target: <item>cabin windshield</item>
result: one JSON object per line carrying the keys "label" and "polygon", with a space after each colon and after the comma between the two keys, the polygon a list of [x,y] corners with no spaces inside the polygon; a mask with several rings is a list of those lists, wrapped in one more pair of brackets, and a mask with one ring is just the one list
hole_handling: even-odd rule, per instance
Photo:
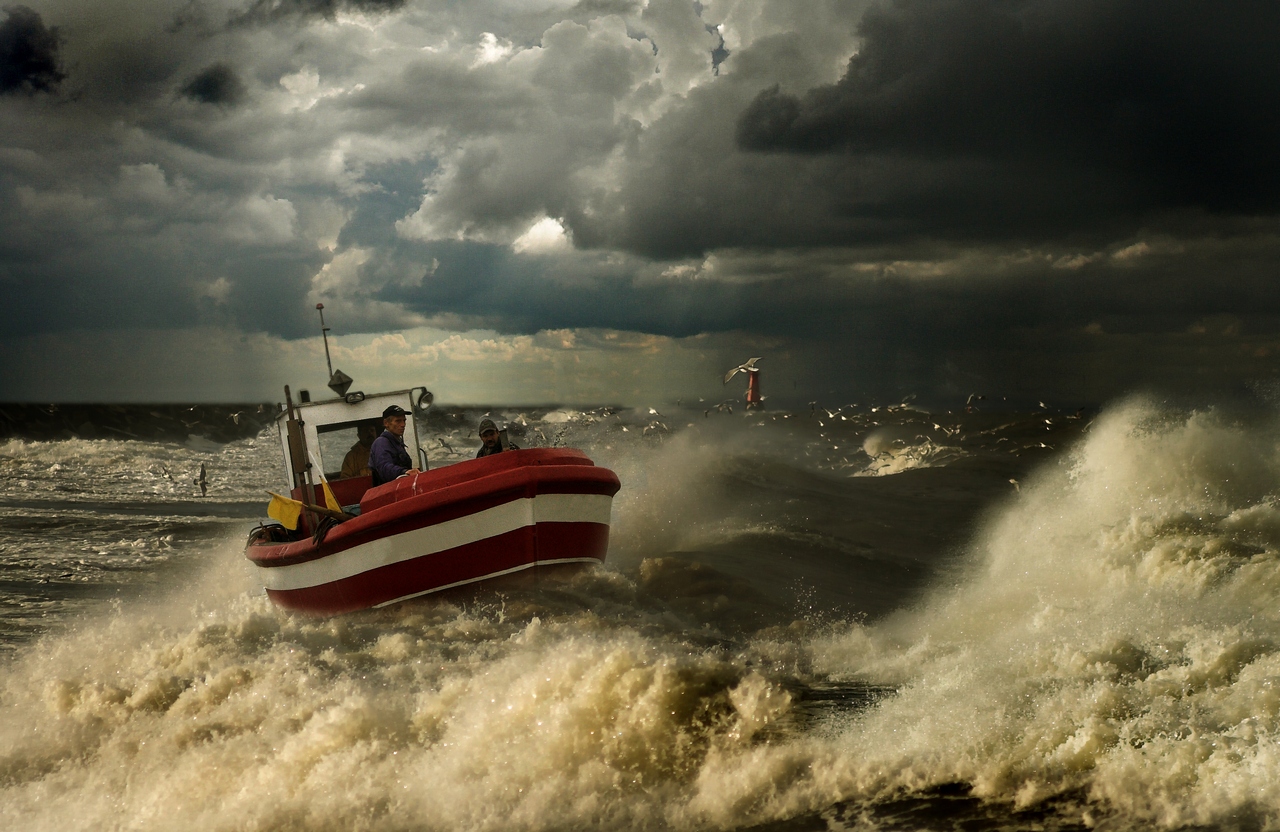
{"label": "cabin windshield", "polygon": [[364,471],[353,473],[350,466],[346,465],[348,454],[353,454],[353,465],[357,456],[363,460],[362,469],[367,469],[367,446],[361,453],[360,442],[360,433],[363,426],[367,436],[376,437],[382,430],[381,421],[367,419],[317,426],[320,461],[326,479],[335,480],[343,478],[346,467],[346,476],[360,476]]}

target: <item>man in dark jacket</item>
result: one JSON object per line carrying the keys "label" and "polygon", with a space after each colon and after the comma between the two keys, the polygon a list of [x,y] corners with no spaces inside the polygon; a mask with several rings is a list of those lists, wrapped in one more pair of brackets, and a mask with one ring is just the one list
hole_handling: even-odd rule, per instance
{"label": "man in dark jacket", "polygon": [[398,405],[391,405],[383,411],[384,431],[374,440],[369,453],[369,464],[373,486],[377,486],[394,480],[408,473],[419,473],[419,469],[415,468],[405,445],[403,438],[407,424],[407,412]]}

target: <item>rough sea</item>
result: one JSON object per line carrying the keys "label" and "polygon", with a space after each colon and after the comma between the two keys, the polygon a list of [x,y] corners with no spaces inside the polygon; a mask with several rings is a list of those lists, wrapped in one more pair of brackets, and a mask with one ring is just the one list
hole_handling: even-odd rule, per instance
{"label": "rough sea", "polygon": [[1093,412],[925,412],[909,405],[816,407],[793,412],[672,408],[559,410],[435,408],[420,424],[434,466],[473,456],[477,420],[492,412],[522,446],[577,446],[620,475],[607,566],[543,585],[422,598],[384,609],[323,620],[275,610],[245,570],[244,539],[283,477],[275,429],[234,437],[103,428],[0,440],[0,828],[8,830],[749,830],[1280,829],[1280,423],[1266,414],[1184,409],[1137,397]]}

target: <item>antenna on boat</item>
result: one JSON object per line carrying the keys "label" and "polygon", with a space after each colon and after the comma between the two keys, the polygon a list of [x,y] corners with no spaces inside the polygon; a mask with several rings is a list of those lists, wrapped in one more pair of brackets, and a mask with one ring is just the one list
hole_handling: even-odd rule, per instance
{"label": "antenna on boat", "polygon": [[345,397],[348,389],[354,381],[340,370],[333,371],[327,339],[327,334],[330,329],[325,324],[323,316],[324,304],[317,303],[316,308],[319,313],[325,350],[327,367],[329,372],[329,381],[327,386],[340,397]]}

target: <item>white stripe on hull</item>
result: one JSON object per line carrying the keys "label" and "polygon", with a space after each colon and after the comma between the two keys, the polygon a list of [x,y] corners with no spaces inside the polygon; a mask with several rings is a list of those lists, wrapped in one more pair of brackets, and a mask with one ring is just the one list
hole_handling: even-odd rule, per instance
{"label": "white stripe on hull", "polygon": [[401,596],[375,605],[375,607],[384,607],[429,594],[466,585],[509,575],[537,566],[549,566],[574,563],[603,563],[599,558],[587,557],[576,557],[541,560],[511,568],[429,589]]}
{"label": "white stripe on hull", "polygon": [[266,589],[275,590],[303,589],[345,579],[373,569],[440,552],[516,530],[540,522],[585,522],[609,525],[612,496],[592,494],[540,494],[532,498],[520,498],[473,514],[369,542],[316,560],[276,567],[256,567],[256,573]]}

